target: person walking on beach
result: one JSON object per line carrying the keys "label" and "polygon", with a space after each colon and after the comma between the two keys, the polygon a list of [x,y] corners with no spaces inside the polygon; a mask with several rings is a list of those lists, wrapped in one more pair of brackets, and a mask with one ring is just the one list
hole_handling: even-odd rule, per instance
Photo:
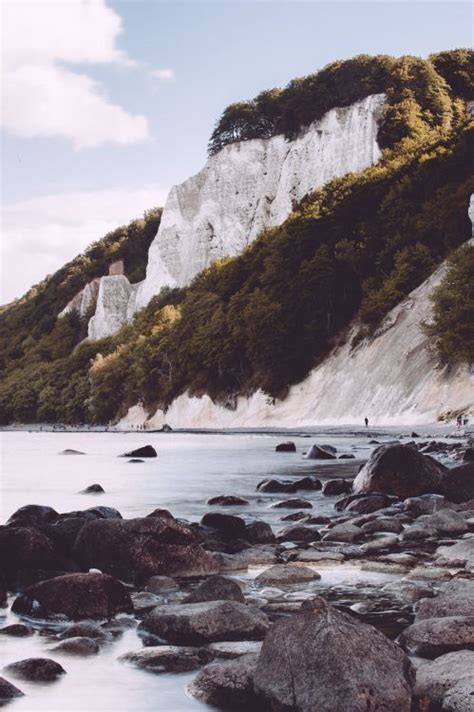
{"label": "person walking on beach", "polygon": [[367,427],[368,429],[369,421],[369,420],[366,416],[364,419],[366,429]]}

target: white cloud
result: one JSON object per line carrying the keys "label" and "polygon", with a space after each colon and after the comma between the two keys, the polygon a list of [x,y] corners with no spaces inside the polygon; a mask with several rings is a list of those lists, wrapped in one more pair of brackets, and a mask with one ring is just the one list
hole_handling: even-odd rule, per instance
{"label": "white cloud", "polygon": [[102,237],[108,232],[142,215],[145,210],[164,204],[167,190],[157,185],[151,184],[138,189],[117,189],[90,191],[73,191],[39,197],[5,206],[2,213],[0,303],[7,303],[25,293],[31,285],[37,283],[81,252],[93,241]]}
{"label": "white cloud", "polygon": [[151,71],[150,74],[151,77],[161,80],[175,80],[175,73],[174,69],[170,68],[163,68],[161,69],[156,69]]}
{"label": "white cloud", "polygon": [[2,4],[2,28],[1,32],[2,70],[3,127],[12,134],[26,138],[60,136],[71,140],[76,148],[99,146],[107,141],[121,144],[138,142],[149,137],[148,120],[143,116],[131,114],[108,99],[100,84],[87,75],[64,67],[64,63],[134,65],[134,61],[115,45],[122,30],[122,19],[101,0],[4,0]]}

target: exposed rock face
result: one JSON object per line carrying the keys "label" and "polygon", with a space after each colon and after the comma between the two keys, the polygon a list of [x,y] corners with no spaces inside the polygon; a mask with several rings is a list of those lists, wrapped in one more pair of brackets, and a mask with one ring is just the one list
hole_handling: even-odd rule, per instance
{"label": "exposed rock face", "polygon": [[411,686],[414,676],[409,660],[402,650],[373,627],[361,623],[347,614],[339,612],[318,596],[311,601],[302,614],[273,625],[264,641],[254,677],[255,690],[262,696],[272,711],[299,712],[365,712],[370,709],[386,712],[409,712],[411,705]]}
{"label": "exposed rock face", "polygon": [[211,157],[202,171],[170,191],[163,213],[158,233],[150,248],[146,279],[139,287],[136,303],[141,308],[165,285],[185,286],[197,273],[219,258],[240,253],[265,228],[281,224],[291,211],[293,202],[334,177],[365,168],[377,161],[381,155],[376,141],[377,127],[376,118],[384,103],[384,95],[373,95],[348,107],[332,109],[315,122],[294,141],[288,143],[282,134],[265,140],[257,139],[225,146],[217,155]]}
{"label": "exposed rock face", "polygon": [[443,476],[446,471],[445,467],[430,457],[420,454],[416,449],[406,445],[396,444],[380,445],[371,455],[369,459],[355,479],[353,486],[355,493],[367,493],[372,492],[393,495],[404,498],[430,493],[439,492]]}
{"label": "exposed rock face", "polygon": [[34,617],[45,618],[53,617],[61,614],[71,619],[92,618],[105,618],[110,617],[120,612],[130,612],[134,609],[129,595],[123,584],[110,576],[102,574],[70,574],[43,581],[30,587],[26,591],[15,599],[12,608],[14,612]]}
{"label": "exposed rock face", "polygon": [[134,300],[138,285],[131,284],[125,275],[117,275],[105,276],[100,279],[95,314],[89,321],[88,332],[89,338],[94,340],[113,335],[131,318],[134,310]]}
{"label": "exposed rock face", "polygon": [[92,308],[96,306],[101,278],[95,278],[85,286],[82,290],[78,292],[62,311],[59,315],[59,318],[73,311],[77,311],[81,317],[85,317]]}
{"label": "exposed rock face", "polygon": [[145,641],[154,639],[158,642],[180,645],[198,645],[210,642],[238,640],[258,640],[264,637],[269,625],[267,616],[259,610],[235,601],[214,601],[203,603],[181,604],[157,607],[148,613],[138,628],[138,632],[144,637]]}

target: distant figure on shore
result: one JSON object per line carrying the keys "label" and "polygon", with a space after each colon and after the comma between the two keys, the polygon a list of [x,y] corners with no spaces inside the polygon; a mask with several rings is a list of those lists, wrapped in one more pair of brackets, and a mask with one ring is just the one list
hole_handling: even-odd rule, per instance
{"label": "distant figure on shore", "polygon": [[462,425],[462,416],[460,415],[458,415],[456,421],[458,430],[460,430]]}
{"label": "distant figure on shore", "polygon": [[366,429],[367,428],[369,424],[369,420],[366,416],[364,419]]}

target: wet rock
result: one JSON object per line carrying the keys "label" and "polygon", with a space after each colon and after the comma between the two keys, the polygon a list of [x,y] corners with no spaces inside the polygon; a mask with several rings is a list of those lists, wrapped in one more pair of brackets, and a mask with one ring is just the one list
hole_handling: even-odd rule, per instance
{"label": "wet rock", "polygon": [[361,526],[361,529],[364,535],[369,535],[374,533],[383,532],[395,533],[397,534],[404,530],[400,522],[392,518],[386,518],[382,517],[366,523]]}
{"label": "wet rock", "polygon": [[287,441],[279,444],[275,447],[275,451],[278,452],[296,452],[296,447],[295,443],[291,441]]}
{"label": "wet rock", "polygon": [[208,648],[197,647],[173,646],[163,645],[161,646],[149,647],[145,649],[137,651],[132,651],[121,656],[119,660],[130,663],[139,668],[153,672],[187,672],[195,670],[210,662],[214,657]]}
{"label": "wet rock", "polygon": [[171,519],[175,519],[175,518],[168,510],[160,508],[157,508],[147,515],[147,518],[158,518]]}
{"label": "wet rock", "polygon": [[208,649],[215,658],[234,659],[250,653],[257,654],[260,652],[262,645],[261,641],[224,641],[226,642],[211,643],[208,647]]}
{"label": "wet rock", "polygon": [[15,599],[11,610],[17,613],[34,617],[48,618],[60,614],[72,619],[89,618],[108,618],[120,612],[132,612],[132,604],[129,594],[122,583],[110,576],[102,574],[70,574],[41,582],[30,587],[22,594]]}
{"label": "wet rock", "polygon": [[318,531],[315,527],[308,526],[304,526],[300,524],[293,524],[295,525],[288,526],[281,530],[277,535],[277,542],[310,542],[319,541],[321,537]]}
{"label": "wet rock", "polygon": [[394,499],[385,495],[375,494],[371,494],[369,495],[351,495],[336,502],[335,507],[337,511],[344,511],[361,514],[369,514],[385,508],[391,504]]}
{"label": "wet rock", "polygon": [[355,459],[355,455],[351,453],[344,453],[346,454],[341,454],[338,459],[342,459],[344,460],[351,459]]}
{"label": "wet rock", "polygon": [[133,458],[128,461],[128,462],[132,464],[144,463],[144,460],[137,458]]}
{"label": "wet rock", "polygon": [[452,581],[444,585],[440,594],[434,598],[420,600],[416,608],[416,622],[429,618],[439,618],[457,616],[473,616],[474,588],[474,581],[461,579]]}
{"label": "wet rock", "polygon": [[190,528],[173,519],[158,517],[147,517],[138,519],[124,520],[106,520],[90,521],[81,529],[75,542],[73,552],[75,557],[84,568],[95,567],[105,572],[127,581],[146,580],[152,575],[195,576],[217,573],[217,568],[211,556],[198,545],[196,536]]}
{"label": "wet rock", "polygon": [[24,696],[24,693],[11,683],[4,678],[0,676],[0,703],[4,703],[5,701]]}
{"label": "wet rock", "polygon": [[344,522],[333,527],[322,537],[323,541],[332,541],[353,543],[363,538],[363,534],[360,529],[349,522]]}
{"label": "wet rock", "polygon": [[95,639],[86,637],[72,637],[61,641],[52,648],[53,651],[75,655],[85,656],[94,655],[99,652],[99,644]]}
{"label": "wet rock", "polygon": [[457,542],[455,544],[448,546],[440,546],[436,551],[436,556],[443,559],[449,563],[456,564],[456,562],[460,562],[469,570],[474,571],[474,536]]}
{"label": "wet rock", "polygon": [[69,626],[59,635],[59,639],[67,639],[79,637],[84,637],[93,639],[100,642],[104,642],[111,639],[111,635],[106,632],[101,626],[94,622],[85,620],[87,621],[80,621]]}
{"label": "wet rock", "polygon": [[308,520],[310,516],[308,513],[302,512],[293,512],[291,513],[286,515],[280,518],[281,521],[297,521]]}
{"label": "wet rock", "polygon": [[[317,516],[310,516],[306,523],[310,525],[326,525],[330,523],[332,518],[320,515],[315,515]],[[286,518],[282,518],[282,522],[284,519]]]}
{"label": "wet rock", "polygon": [[442,481],[442,492],[447,500],[458,503],[470,500],[474,498],[474,462],[468,462],[447,471]]}
{"label": "wet rock", "polygon": [[6,526],[0,529],[0,558],[3,571],[11,585],[21,570],[37,569],[48,570],[60,569],[63,562],[56,549],[53,541],[41,531],[32,527],[14,527]]}
{"label": "wet rock", "polygon": [[31,527],[38,528],[57,520],[59,516],[58,512],[49,506],[37,505],[25,505],[14,512],[8,520],[7,522],[7,526],[16,527]]}
{"label": "wet rock", "polygon": [[316,563],[323,562],[331,562],[342,563],[345,558],[343,554],[339,552],[323,551],[316,551],[311,548],[310,549],[299,552],[297,556],[297,560],[303,562],[312,562]]}
{"label": "wet rock", "polygon": [[317,580],[321,578],[320,574],[309,567],[296,565],[287,564],[285,565],[276,565],[272,566],[261,573],[256,577],[255,582],[261,586],[276,586],[297,584]]}
{"label": "wet rock", "polygon": [[474,616],[454,616],[441,618],[431,618],[414,623],[403,631],[397,639],[399,643],[409,654],[433,659],[441,655],[463,649],[474,650]]}
{"label": "wet rock", "polygon": [[305,459],[312,459],[331,460],[336,459],[336,448],[328,445],[324,445],[320,446],[313,444],[310,449],[304,456]]}
{"label": "wet rock", "polygon": [[437,581],[445,581],[451,578],[451,573],[445,569],[436,567],[418,566],[409,573],[406,578],[409,580],[414,579],[414,580]]}
{"label": "wet rock", "polygon": [[232,495],[218,495],[220,496],[215,496],[208,499],[207,502],[208,505],[231,506],[248,505],[249,501],[246,499],[238,496]]}
{"label": "wet rock", "polygon": [[225,600],[231,600],[245,603],[245,599],[241,588],[237,582],[233,580],[220,575],[215,575],[205,580],[192,592],[185,598],[184,603],[194,603],[210,601]]}
{"label": "wet rock", "polygon": [[66,673],[62,666],[53,660],[46,658],[28,658],[8,665],[3,669],[9,674],[20,679],[31,681],[51,681],[56,679]]}
{"label": "wet rock", "polygon": [[322,484],[320,480],[314,476],[308,476],[295,480],[294,483],[296,491],[303,490],[316,491],[322,489]]}
{"label": "wet rock", "polygon": [[201,670],[187,688],[188,692],[198,700],[211,706],[227,710],[257,712],[262,709],[254,691],[253,678],[258,656],[254,654],[249,654],[221,663],[212,663]]}
{"label": "wet rock", "polygon": [[210,642],[233,640],[257,640],[263,638],[268,628],[268,620],[265,614],[257,609],[235,601],[213,601],[204,603],[191,603],[157,607],[148,613],[138,628],[139,634],[144,638],[145,642],[168,643],[179,645],[198,645]]}
{"label": "wet rock", "polygon": [[455,535],[464,533],[468,531],[468,526],[464,518],[457,512],[453,511],[450,509],[443,509],[430,515],[419,517],[416,522],[416,526],[423,526],[435,529],[438,534],[449,535]]}
{"label": "wet rock", "polygon": [[256,490],[262,492],[276,493],[281,492],[292,493],[296,492],[295,484],[293,480],[284,480],[272,478],[267,478],[258,483]]}
{"label": "wet rock", "polygon": [[303,509],[307,508],[308,509],[313,507],[312,503],[308,500],[301,498],[291,498],[279,501],[271,505],[271,508],[284,508]]}
{"label": "wet rock", "polygon": [[395,534],[383,533],[379,533],[374,535],[375,538],[363,544],[359,548],[359,554],[372,555],[394,548],[398,545],[398,538]]}
{"label": "wet rock", "polygon": [[351,493],[352,489],[352,481],[340,478],[325,481],[322,487],[322,494],[326,496],[332,496]]}
{"label": "wet rock", "polygon": [[221,553],[214,554],[214,560],[221,571],[245,570],[250,566],[272,564],[275,560],[275,548],[267,546],[256,546],[233,555]]}
{"label": "wet rock", "polygon": [[223,539],[245,539],[246,528],[244,520],[239,516],[215,512],[204,514],[201,520],[201,525],[216,530]]}
{"label": "wet rock", "polygon": [[245,529],[245,536],[244,538],[252,544],[270,544],[275,542],[275,537],[270,525],[268,523],[254,517],[247,516],[244,517]]}
{"label": "wet rock", "polygon": [[101,519],[111,520],[118,519],[122,519],[121,513],[115,508],[104,506],[99,506],[91,508],[65,513],[60,515],[61,519],[76,518],[82,518],[89,521]]}
{"label": "wet rock", "polygon": [[145,587],[145,591],[156,594],[166,593],[175,590],[179,590],[179,585],[177,581],[170,577],[164,576],[153,576],[149,578]]}
{"label": "wet rock", "polygon": [[128,452],[121,455],[121,457],[140,458],[153,458],[157,457],[157,452],[153,446],[148,445],[133,450]]}
{"label": "wet rock", "polygon": [[440,656],[433,661],[417,668],[416,683],[414,690],[420,709],[425,710],[435,710],[441,708],[445,694],[454,686],[465,680],[472,678],[474,666],[474,651],[457,651]]}
{"label": "wet rock", "polygon": [[34,634],[34,630],[30,626],[19,623],[16,623],[5,626],[0,629],[0,634],[15,637],[29,637]]}
{"label": "wet rock", "polygon": [[97,483],[90,485],[83,490],[82,489],[81,493],[86,494],[100,494],[105,493],[105,491],[101,485]]}
{"label": "wet rock", "polygon": [[395,495],[402,498],[412,497],[428,493],[441,493],[441,484],[447,469],[440,463],[428,456],[423,455],[414,448],[407,445],[394,444],[380,446],[374,450],[367,462],[354,480],[354,492],[359,493],[377,492],[387,494]]}
{"label": "wet rock", "polygon": [[73,449],[72,449],[69,448],[64,450],[57,454],[64,455],[84,455],[87,453]]}
{"label": "wet rock", "polygon": [[443,698],[443,712],[472,712],[474,699],[474,673],[473,676],[462,679],[450,688],[449,688]]}
{"label": "wet rock", "polygon": [[415,516],[426,514],[431,514],[445,508],[447,506],[447,502],[444,496],[439,494],[427,494],[408,498],[403,502],[405,510]]}
{"label": "wet rock", "polygon": [[400,648],[373,627],[359,622],[354,618],[333,608],[321,596],[306,602],[301,614],[273,625],[264,641],[254,677],[255,690],[272,710],[307,712],[314,710],[318,712],[365,712],[370,709],[403,712],[409,712],[411,707],[411,687],[414,675],[409,659]]}
{"label": "wet rock", "polygon": [[155,594],[148,592],[142,591],[140,592],[136,592],[131,594],[133,604],[135,613],[139,616],[146,612],[150,611],[155,607],[163,602],[161,598]]}
{"label": "wet rock", "polygon": [[474,448],[472,447],[468,447],[464,453],[463,457],[463,461],[466,462],[473,462],[474,460]]}
{"label": "wet rock", "polygon": [[437,530],[434,528],[426,525],[420,524],[421,525],[415,524],[414,525],[406,528],[400,535],[400,541],[404,543],[423,541],[427,539],[437,538]]}
{"label": "wet rock", "polygon": [[412,581],[408,581],[404,579],[403,581],[390,582],[383,587],[382,591],[395,597],[407,604],[411,604],[415,603],[421,599],[434,596],[434,593],[432,589],[425,585],[418,584]]}

